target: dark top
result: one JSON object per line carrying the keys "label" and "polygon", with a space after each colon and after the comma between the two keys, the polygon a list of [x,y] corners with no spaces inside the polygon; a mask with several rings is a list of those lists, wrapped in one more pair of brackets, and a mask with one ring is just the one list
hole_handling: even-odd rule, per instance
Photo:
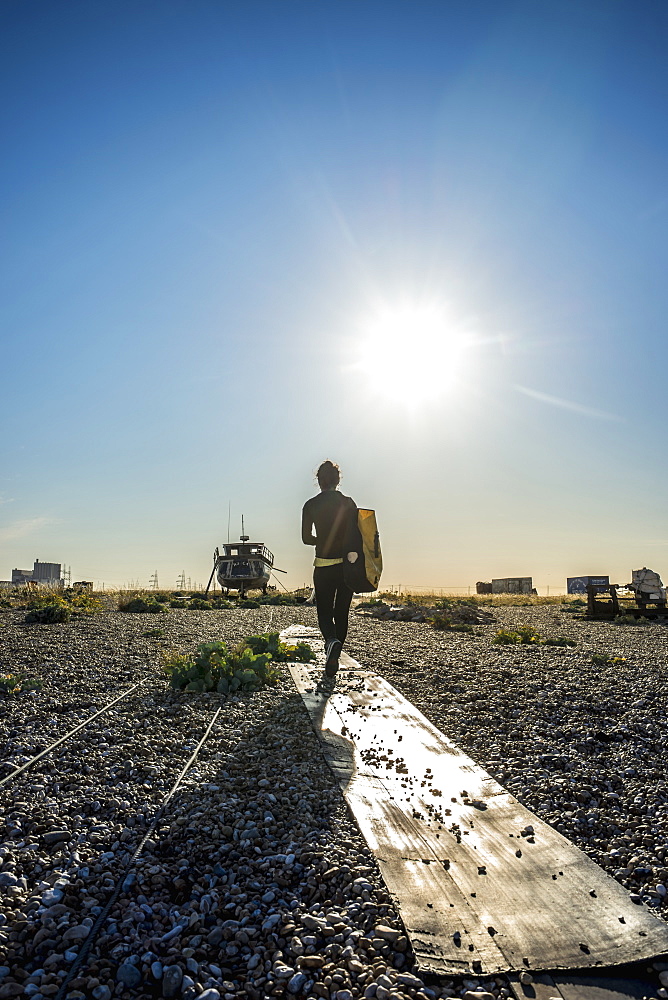
{"label": "dark top", "polygon": [[[335,490],[325,490],[307,501],[302,510],[302,539],[304,544],[316,546],[316,558],[343,558],[349,552],[355,550],[355,536],[354,531],[357,521],[357,506],[353,500]],[[312,533],[315,525],[315,535]]]}

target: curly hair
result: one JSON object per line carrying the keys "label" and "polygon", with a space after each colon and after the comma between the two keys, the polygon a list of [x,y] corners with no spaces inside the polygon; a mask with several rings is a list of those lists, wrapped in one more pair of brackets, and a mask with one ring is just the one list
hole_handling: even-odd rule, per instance
{"label": "curly hair", "polygon": [[330,489],[338,486],[340,479],[340,470],[338,465],[326,459],[319,467],[316,474],[318,483],[321,489]]}

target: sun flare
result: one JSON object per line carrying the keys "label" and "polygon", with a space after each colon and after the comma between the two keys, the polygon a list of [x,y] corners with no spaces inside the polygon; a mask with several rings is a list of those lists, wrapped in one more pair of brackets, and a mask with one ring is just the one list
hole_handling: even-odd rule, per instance
{"label": "sun flare", "polygon": [[466,333],[457,327],[442,305],[430,305],[404,304],[393,308],[383,307],[360,326],[355,368],[366,380],[368,388],[374,393],[404,404],[408,408],[415,409],[425,402],[437,400],[455,392],[463,374],[466,351],[469,343]]}

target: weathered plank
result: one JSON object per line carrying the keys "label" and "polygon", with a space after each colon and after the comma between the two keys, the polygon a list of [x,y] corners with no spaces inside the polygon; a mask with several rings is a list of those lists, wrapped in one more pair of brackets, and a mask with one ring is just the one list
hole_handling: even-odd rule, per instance
{"label": "weathered plank", "polygon": [[584,973],[567,973],[541,974],[534,976],[532,984],[522,985],[517,975],[510,974],[510,984],[515,1000],[642,1000],[653,993],[653,984],[649,983],[640,970],[627,970],[626,975],[619,976],[599,971]]}
{"label": "weathered plank", "polygon": [[[318,685],[322,672],[322,653],[318,665],[295,665],[290,671],[361,831],[376,856],[385,881],[400,912],[421,970],[439,973],[491,973],[513,970],[561,970],[620,965],[668,952],[668,925],[631,901],[624,889],[570,842],[530,812],[435,727],[389,684],[344,655],[334,691]],[[292,640],[302,636],[317,648],[316,632],[296,625],[284,635]]]}

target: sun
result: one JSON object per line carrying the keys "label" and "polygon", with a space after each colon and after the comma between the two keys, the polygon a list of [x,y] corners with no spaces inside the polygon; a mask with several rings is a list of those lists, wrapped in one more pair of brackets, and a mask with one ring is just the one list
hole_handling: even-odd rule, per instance
{"label": "sun", "polygon": [[469,342],[467,334],[456,326],[444,305],[403,303],[393,307],[383,306],[361,323],[356,344],[357,357],[354,367],[365,379],[365,386],[373,393],[389,399],[410,409],[415,409],[426,402],[432,402],[452,395],[461,383]]}

